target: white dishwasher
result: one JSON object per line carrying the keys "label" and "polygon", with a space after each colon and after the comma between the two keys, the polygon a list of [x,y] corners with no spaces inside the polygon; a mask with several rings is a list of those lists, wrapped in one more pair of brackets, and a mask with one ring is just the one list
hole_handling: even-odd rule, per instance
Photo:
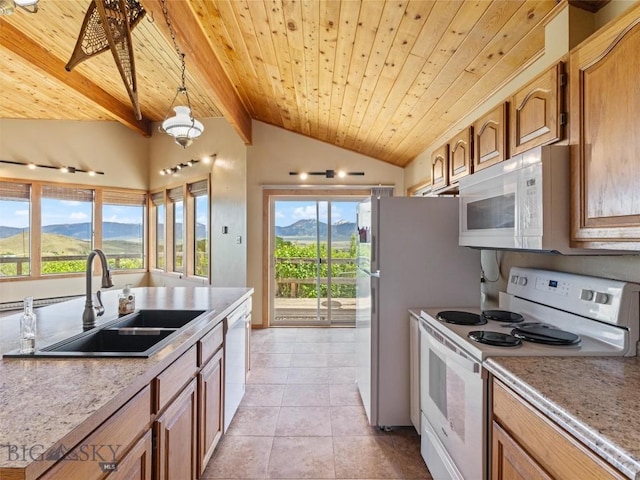
{"label": "white dishwasher", "polygon": [[224,397],[224,432],[226,432],[245,393],[246,355],[246,318],[250,313],[250,302],[247,300],[226,317],[227,325],[227,331],[225,345],[225,362],[224,371],[225,375],[224,386],[225,390]]}

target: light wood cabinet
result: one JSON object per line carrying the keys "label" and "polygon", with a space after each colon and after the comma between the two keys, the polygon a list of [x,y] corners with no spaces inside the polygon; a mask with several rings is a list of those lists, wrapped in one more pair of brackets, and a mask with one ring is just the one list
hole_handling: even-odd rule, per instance
{"label": "light wood cabinet", "polygon": [[477,171],[503,161],[507,158],[507,103],[503,103],[476,121],[473,125],[474,139],[474,145],[473,170]]}
{"label": "light wood cabinet", "polygon": [[472,173],[473,151],[473,128],[471,127],[465,129],[449,141],[449,184],[456,182],[461,178]]}
{"label": "light wood cabinet", "polygon": [[492,472],[491,479],[494,480],[553,480],[532,457],[506,432],[502,429],[498,423],[493,422],[492,429]]}
{"label": "light wood cabinet", "polygon": [[491,480],[531,479],[560,480],[568,479],[595,480],[620,479],[625,478],[622,474],[553,422],[499,381],[494,379],[492,385],[492,419],[493,423],[491,445]]}
{"label": "light wood cabinet", "polygon": [[156,440],[155,480],[171,480],[175,479],[188,480],[195,480],[198,476],[196,469],[197,451],[197,408],[196,379],[192,379],[179,395],[156,420],[154,427]]}
{"label": "light wood cabinet", "polygon": [[449,180],[448,176],[449,170],[449,145],[447,144],[434,151],[432,156],[431,175],[432,189],[434,190],[445,187],[449,184]]}
{"label": "light wood cabinet", "polygon": [[569,77],[570,87],[570,140],[572,156],[572,239],[576,247],[640,250],[640,127],[640,83],[638,79],[640,67],[640,6],[638,4],[571,52]]}
{"label": "light wood cabinet", "polygon": [[534,147],[549,144],[561,140],[564,136],[564,128],[565,118],[563,113],[566,78],[564,74],[564,63],[560,63],[538,76],[516,93],[509,101],[510,109],[509,119],[511,123],[510,134],[510,157],[528,150]]}
{"label": "light wood cabinet", "polygon": [[152,480],[152,434],[150,429],[136,444],[126,456],[117,464],[117,470],[111,473],[107,478],[109,480]]}
{"label": "light wood cabinet", "polygon": [[129,463],[135,462],[135,458],[138,454],[132,452],[125,457],[123,454],[128,451],[131,445],[146,432],[150,432],[151,416],[150,408],[151,402],[151,393],[148,385],[130,400],[91,434],[69,451],[64,450],[64,444],[61,448],[59,460],[52,468],[39,478],[39,480],[53,480],[57,479],[74,480],[102,480],[113,466],[117,467],[121,461]]}
{"label": "light wood cabinet", "polygon": [[223,433],[223,376],[224,368],[223,363],[224,351],[221,347],[211,360],[207,363],[198,376],[198,472],[202,475]]}

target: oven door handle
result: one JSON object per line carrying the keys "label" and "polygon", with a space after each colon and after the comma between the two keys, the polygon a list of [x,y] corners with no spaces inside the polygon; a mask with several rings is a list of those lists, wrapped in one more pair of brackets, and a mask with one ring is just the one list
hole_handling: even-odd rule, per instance
{"label": "oven door handle", "polygon": [[451,361],[463,369],[472,373],[480,373],[480,365],[476,362],[466,359],[457,352],[454,351],[449,348],[436,339],[421,326],[421,330],[427,334],[428,343],[427,347],[433,350],[448,362]]}

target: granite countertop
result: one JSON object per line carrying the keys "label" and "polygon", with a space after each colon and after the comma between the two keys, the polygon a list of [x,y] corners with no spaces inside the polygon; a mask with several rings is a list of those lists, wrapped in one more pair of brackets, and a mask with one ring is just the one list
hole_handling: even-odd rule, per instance
{"label": "granite countertop", "polygon": [[[61,447],[69,449],[110,416],[165,368],[253,293],[252,288],[166,287],[133,288],[136,298],[136,309],[184,309],[205,310],[209,312],[185,328],[176,339],[149,358],[33,358],[29,359],[7,358],[0,359],[0,474],[19,471],[27,478],[37,478],[52,462],[42,461],[46,454]],[[84,297],[66,302],[36,309],[38,337],[36,347],[38,349],[81,332]],[[0,318],[0,348],[3,352],[18,349],[19,314]],[[97,322],[104,323],[117,318],[117,291],[103,291],[105,313]]]}
{"label": "granite countertop", "polygon": [[635,357],[494,357],[484,362],[487,369],[538,409],[586,445],[591,450],[614,466],[630,479],[640,479],[640,412],[638,408],[640,395],[640,359]]}

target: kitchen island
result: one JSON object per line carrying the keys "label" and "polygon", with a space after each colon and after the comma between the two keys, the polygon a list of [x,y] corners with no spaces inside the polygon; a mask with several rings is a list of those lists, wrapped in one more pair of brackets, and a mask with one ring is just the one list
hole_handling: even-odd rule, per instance
{"label": "kitchen island", "polygon": [[490,372],[507,387],[583,445],[591,452],[630,479],[640,479],[640,412],[638,408],[640,385],[640,360],[635,357],[495,357],[487,360],[485,365]]}
{"label": "kitchen island", "polygon": [[[29,358],[3,358],[0,362],[0,479],[34,479],[39,477],[58,460],[113,416],[130,400],[145,390],[151,391],[150,423],[161,408],[153,405],[154,389],[159,388],[154,383],[168,367],[196,350],[195,345],[222,322],[225,318],[253,294],[252,288],[169,287],[133,288],[136,298],[136,309],[167,310],[203,310],[208,312],[182,329],[173,341],[148,358]],[[38,334],[36,350],[81,332],[84,297],[36,310]],[[19,314],[0,318],[0,347],[4,353],[19,348]],[[117,318],[118,291],[103,291],[105,314],[98,319],[98,326]],[[119,447],[102,442],[105,449]]]}

